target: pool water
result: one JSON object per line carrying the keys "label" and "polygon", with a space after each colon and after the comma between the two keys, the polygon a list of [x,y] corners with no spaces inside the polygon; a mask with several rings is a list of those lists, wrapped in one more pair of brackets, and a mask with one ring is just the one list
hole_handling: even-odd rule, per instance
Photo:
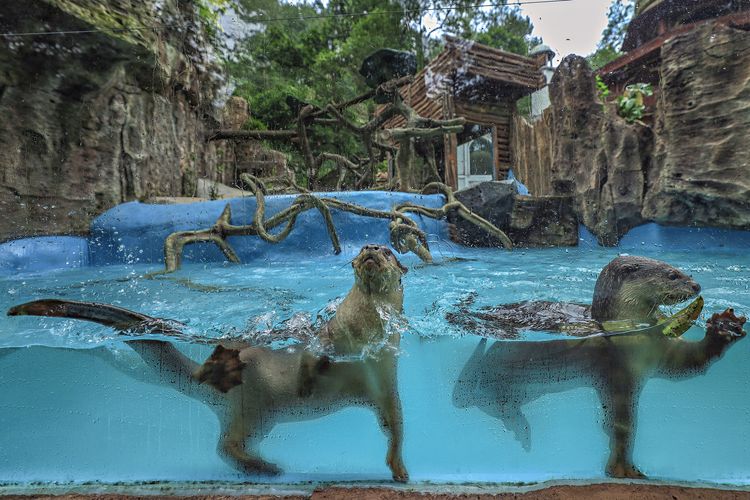
{"label": "pool water", "polygon": [[[404,460],[414,482],[528,482],[552,479],[602,478],[609,447],[601,425],[602,410],[593,388],[586,386],[541,397],[522,408],[531,425],[531,450],[526,452],[500,422],[475,408],[459,409],[451,404],[452,385],[480,339],[457,331],[445,322],[445,313],[472,292],[477,292],[477,306],[532,299],[590,302],[597,274],[619,251],[585,244],[577,248],[505,251],[462,249],[441,239],[432,243],[437,265],[422,265],[413,255],[400,258],[411,269],[404,279],[406,327],[399,359],[399,387],[405,421]],[[215,415],[205,406],[168,388],[132,379],[84,350],[106,345],[134,367],[140,361],[111,330],[98,325],[56,318],[10,317],[0,316],[0,347],[34,346],[0,353],[0,480],[8,482],[187,480],[247,480],[219,459],[215,450],[219,429]],[[186,323],[190,331],[213,337],[261,330],[303,312],[313,320],[322,309],[347,293],[353,282],[350,264],[354,247],[337,256],[267,258],[238,265],[216,263],[188,264],[171,279],[145,279],[141,276],[159,266],[139,264],[93,267],[0,278],[0,311],[31,299],[52,298],[103,302]],[[634,462],[650,478],[750,485],[750,342],[743,338],[703,375],[679,381],[651,379],[640,396]],[[277,425],[260,447],[261,454],[287,471],[272,481],[343,480],[391,480],[384,461],[386,442],[371,411],[360,408],[349,408],[321,419]],[[750,259],[742,248],[718,248],[697,252],[644,245],[635,253],[665,260],[689,273],[703,286],[704,314],[684,338],[701,339],[708,314],[732,307],[742,314],[750,311]],[[211,352],[207,346],[181,344],[181,348],[198,361]]]}

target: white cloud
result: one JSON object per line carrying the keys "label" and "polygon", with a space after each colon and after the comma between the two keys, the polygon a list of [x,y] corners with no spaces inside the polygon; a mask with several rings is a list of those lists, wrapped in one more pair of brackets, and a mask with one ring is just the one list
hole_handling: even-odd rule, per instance
{"label": "white cloud", "polygon": [[[529,16],[534,26],[534,35],[542,37],[545,44],[549,45],[557,53],[556,64],[565,56],[572,53],[584,56],[590,55],[594,51],[603,31],[607,24],[607,13],[611,0],[573,0],[569,2],[529,4],[521,6],[523,13]],[[513,1],[508,3],[513,6]]]}

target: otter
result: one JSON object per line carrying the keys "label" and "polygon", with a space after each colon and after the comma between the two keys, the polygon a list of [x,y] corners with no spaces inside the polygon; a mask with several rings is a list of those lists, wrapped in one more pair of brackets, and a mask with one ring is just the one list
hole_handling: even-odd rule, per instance
{"label": "otter", "polygon": [[[584,386],[594,386],[604,410],[603,427],[609,438],[610,451],[605,471],[610,476],[620,478],[645,478],[644,474],[633,464],[632,457],[638,398],[643,385],[652,376],[667,378],[688,378],[704,372],[736,341],[746,335],[743,329],[745,318],[735,316],[734,311],[730,309],[713,315],[707,323],[705,337],[700,341],[691,342],[667,336],[662,330],[675,324],[668,321],[657,326],[634,332],[594,336],[582,339],[569,339],[545,341],[496,341],[487,349],[487,339],[483,338],[461,372],[453,391],[453,405],[460,408],[476,407],[489,415],[500,419],[527,451],[531,443],[529,424],[521,410],[521,406],[544,395]],[[677,317],[675,323],[682,323],[685,319]]]}
{"label": "otter", "polygon": [[596,332],[636,328],[640,326],[654,325],[665,318],[658,306],[676,304],[695,297],[702,288],[690,276],[662,261],[639,256],[618,256],[603,268],[595,284],[592,304],[543,301],[529,301],[482,308],[478,311],[470,310],[474,296],[460,304],[458,312],[450,312],[445,316],[449,322],[481,335],[503,338],[517,338],[519,329],[563,333],[573,336],[586,336]]}
{"label": "otter", "polygon": [[[221,426],[218,453],[233,467],[250,474],[274,475],[282,472],[277,466],[264,460],[257,452],[257,446],[277,423],[317,418],[351,405],[365,406],[373,409],[388,440],[386,461],[394,480],[404,483],[409,478],[402,457],[403,425],[402,410],[397,387],[397,353],[400,340],[398,333],[387,331],[383,315],[403,313],[403,290],[401,277],[408,271],[386,246],[366,245],[352,262],[355,278],[354,285],[329,321],[319,332],[319,340],[327,350],[327,354],[311,352],[303,346],[274,350],[264,347],[255,347],[239,341],[220,341],[208,359],[201,365],[184,355],[169,341],[138,338],[124,341],[160,376],[163,383],[206,404],[216,412]],[[96,322],[129,334],[154,333],[169,336],[182,336],[179,324],[109,305],[61,300],[39,300],[15,306],[8,311],[8,315],[32,315],[74,318]]]}

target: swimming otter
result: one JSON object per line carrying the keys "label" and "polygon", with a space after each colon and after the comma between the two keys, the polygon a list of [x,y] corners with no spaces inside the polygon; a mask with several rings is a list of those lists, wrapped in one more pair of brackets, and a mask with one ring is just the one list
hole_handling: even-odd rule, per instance
{"label": "swimming otter", "polygon": [[700,291],[700,285],[679,270],[662,261],[638,256],[618,256],[602,269],[597,280],[591,305],[574,303],[543,301],[529,301],[482,308],[478,311],[473,311],[468,308],[473,302],[473,297],[459,306],[459,312],[451,312],[446,315],[447,320],[477,334],[502,338],[516,338],[520,329],[564,333],[576,336],[589,335],[594,332],[620,328],[624,325],[630,329],[643,325],[654,325],[665,318],[659,309],[659,305],[674,305],[696,296]]}
{"label": "swimming otter", "polygon": [[[296,421],[319,417],[352,405],[372,407],[388,440],[387,462],[395,481],[408,481],[408,473],[402,461],[403,423],[401,405],[397,389],[397,351],[400,340],[398,333],[386,331],[384,314],[401,313],[403,308],[402,276],[407,270],[386,246],[366,245],[353,261],[355,284],[320,333],[320,341],[330,349],[331,357],[312,353],[303,347],[274,350],[238,342],[221,342],[202,366],[187,357],[167,341],[138,339],[126,341],[161,378],[165,384],[208,405],[216,411],[222,425],[218,449],[222,457],[235,467],[248,473],[269,475],[281,473],[278,467],[263,460],[257,452],[258,444],[278,422]],[[16,306],[8,310],[8,315],[36,315],[74,318],[97,322],[129,333],[146,332],[180,336],[179,325],[109,305],[59,300],[40,300]]]}
{"label": "swimming otter", "polygon": [[645,477],[632,462],[634,431],[639,394],[645,382],[652,376],[667,378],[686,378],[705,372],[714,360],[719,359],[730,345],[746,335],[742,328],[746,318],[735,316],[733,310],[729,309],[721,314],[714,314],[708,322],[702,341],[690,342],[666,336],[662,330],[667,323],[629,334],[600,335],[582,339],[558,340],[538,342],[526,341],[496,341],[485,351],[487,339],[483,338],[463,369],[453,390],[453,404],[460,409],[475,406],[484,412],[501,420],[506,428],[513,432],[526,451],[530,448],[530,425],[521,411],[521,406],[544,395],[588,385],[595,387],[604,411],[603,427],[610,440],[610,455],[605,470],[608,475],[621,478],[641,478]]}

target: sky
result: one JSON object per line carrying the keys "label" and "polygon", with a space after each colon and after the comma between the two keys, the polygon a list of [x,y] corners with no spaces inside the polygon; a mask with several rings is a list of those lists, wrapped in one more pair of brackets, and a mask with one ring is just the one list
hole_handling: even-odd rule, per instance
{"label": "sky", "polygon": [[[525,15],[529,16],[534,26],[534,35],[542,37],[544,43],[550,46],[558,54],[554,64],[558,64],[562,57],[572,53],[586,56],[593,53],[607,23],[607,11],[612,0],[573,0],[568,2],[527,4],[520,6]],[[509,1],[510,6],[515,2]]]}

